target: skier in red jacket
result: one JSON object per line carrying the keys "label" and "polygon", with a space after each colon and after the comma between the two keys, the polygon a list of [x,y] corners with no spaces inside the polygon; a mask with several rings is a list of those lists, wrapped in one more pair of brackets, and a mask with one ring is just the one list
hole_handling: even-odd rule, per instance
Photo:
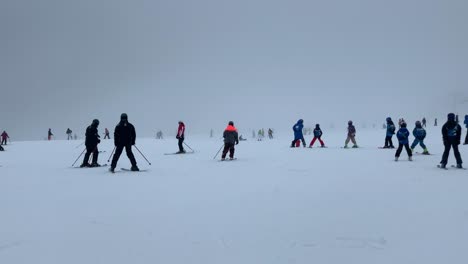
{"label": "skier in red jacket", "polygon": [[185,128],[185,124],[181,121],[179,121],[179,125],[177,134],[176,138],[178,139],[178,143],[179,151],[175,153],[180,154],[186,153],[186,152],[183,147],[184,138]]}

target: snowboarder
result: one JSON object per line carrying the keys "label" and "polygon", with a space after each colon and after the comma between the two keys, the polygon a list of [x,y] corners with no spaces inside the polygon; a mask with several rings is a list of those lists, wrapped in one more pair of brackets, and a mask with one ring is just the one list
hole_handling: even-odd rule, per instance
{"label": "snowboarder", "polygon": [[443,125],[442,130],[443,142],[445,147],[441,162],[440,163],[440,168],[446,168],[451,147],[453,149],[457,164],[457,168],[462,168],[462,161],[460,153],[458,147],[460,143],[461,137],[461,125],[457,124],[455,118],[455,114],[449,112],[447,122]]}
{"label": "snowboarder", "polygon": [[105,138],[110,139],[110,133],[108,129],[109,128],[105,128],[104,139],[107,139]]}
{"label": "snowboarder", "polygon": [[112,161],[110,169],[111,173],[115,171],[115,168],[124,148],[125,148],[128,157],[130,161],[132,166],[130,171],[139,171],[135,158],[132,152],[132,146],[135,145],[136,136],[136,132],[134,126],[128,122],[128,117],[126,113],[121,113],[121,120],[115,129],[114,134],[114,144],[116,148]]}
{"label": "snowboarder", "polygon": [[50,141],[52,139],[53,133],[52,133],[50,128],[49,127],[48,134],[48,140]]}
{"label": "snowboarder", "polygon": [[414,153],[414,148],[419,144],[423,149],[423,153],[421,154],[428,155],[429,155],[429,153],[427,149],[425,143],[424,145],[424,140],[426,136],[426,131],[423,127],[421,122],[416,120],[415,127],[413,130],[413,135],[415,138],[411,146],[412,153],[413,151]]}
{"label": "snowboarder", "polygon": [[387,117],[386,120],[387,125],[386,126],[386,132],[385,143],[383,148],[392,148],[393,150],[394,146],[392,140],[392,138],[395,133],[396,128],[392,120],[391,121],[391,117]]}
{"label": "snowboarder", "polygon": [[295,125],[293,127],[294,135],[294,139],[291,144],[292,149],[293,148],[297,146],[297,147],[299,146],[295,144],[300,144],[299,140],[302,141],[303,147],[306,147],[306,143],[303,134],[303,119],[299,119]]}
{"label": "snowboarder", "polygon": [[423,117],[422,120],[422,127],[426,127],[426,122],[427,122],[425,117]]}
{"label": "snowboarder", "polygon": [[344,148],[348,148],[348,145],[349,141],[352,141],[353,145],[352,149],[353,148],[358,148],[358,146],[355,139],[356,132],[355,125],[354,127],[352,120],[348,121],[348,130],[347,139],[346,139]]}
{"label": "snowboarder", "polygon": [[7,145],[7,139],[9,139],[9,136],[7,132],[5,131],[3,131],[1,135],[1,143],[0,145]]}
{"label": "snowboarder", "polygon": [[177,154],[181,154],[186,153],[186,152],[183,147],[184,136],[185,128],[185,124],[181,121],[178,122],[179,126],[178,127],[178,131],[176,137],[178,139],[178,143],[179,151],[175,153]]}
{"label": "snowboarder", "polygon": [[395,155],[395,161],[398,161],[403,148],[404,146],[408,155],[408,160],[412,162],[412,152],[409,146],[409,137],[410,133],[407,128],[407,124],[405,122],[401,122],[400,124],[401,128],[399,129],[397,133],[397,137],[399,141],[399,145]]}
{"label": "snowboarder", "polygon": [[[100,137],[97,129],[99,124],[99,120],[98,119],[94,119],[91,125],[87,127],[85,135],[85,139],[86,153],[84,156],[84,158],[83,162],[80,166],[81,168],[86,167],[96,167],[101,166],[97,163],[98,159],[98,155],[99,153],[98,149],[98,145],[100,142]],[[92,162],[93,163],[89,164],[89,159],[92,153]]]}
{"label": "snowboarder", "polygon": [[72,130],[69,129],[71,128],[67,128],[66,132],[67,136],[67,140],[73,139],[72,134]]}
{"label": "snowboarder", "polygon": [[313,131],[314,137],[310,143],[309,148],[312,148],[316,140],[318,139],[320,143],[322,148],[326,146],[325,145],[323,141],[322,142],[321,137],[323,133],[321,129],[319,124],[316,124],[316,126],[314,130]]}
{"label": "snowboarder", "polygon": [[465,140],[464,145],[467,145],[468,143],[468,115],[465,115],[464,123],[467,129],[467,131]]}
{"label": "snowboarder", "polygon": [[269,139],[273,139],[273,131],[270,127],[268,130],[268,133]]}
{"label": "snowboarder", "polygon": [[229,156],[230,160],[234,160],[235,144],[236,146],[239,142],[238,134],[237,130],[234,125],[233,121],[229,121],[228,125],[223,134],[224,142],[224,148],[222,154],[221,160],[224,161],[228,152],[229,152]]}

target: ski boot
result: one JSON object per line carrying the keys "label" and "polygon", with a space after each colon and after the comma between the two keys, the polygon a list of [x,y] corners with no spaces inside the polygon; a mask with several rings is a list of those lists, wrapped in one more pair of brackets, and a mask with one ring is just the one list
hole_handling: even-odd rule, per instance
{"label": "ski boot", "polygon": [[442,169],[445,169],[446,168],[446,164],[441,163],[438,167]]}
{"label": "ski boot", "polygon": [[97,163],[93,163],[89,166],[92,167],[100,167],[101,165]]}
{"label": "ski boot", "polygon": [[462,164],[458,164],[457,163],[456,168],[461,169],[463,169]]}
{"label": "ski boot", "polygon": [[430,154],[427,149],[423,149],[425,150],[421,153],[424,155],[430,155]]}
{"label": "ski boot", "polygon": [[413,161],[412,156],[409,156],[408,159],[409,161]]}
{"label": "ski boot", "polygon": [[353,145],[352,149],[353,148],[359,148],[358,145]]}
{"label": "ski boot", "polygon": [[397,162],[399,158],[400,157],[395,157],[395,162]]}
{"label": "ski boot", "polygon": [[225,161],[225,158],[221,158],[221,161]]}
{"label": "ski boot", "polygon": [[347,149],[348,147],[347,143],[343,148]]}
{"label": "ski boot", "polygon": [[132,166],[130,170],[133,171],[139,171],[139,168],[135,165],[136,166]]}
{"label": "ski boot", "polygon": [[183,154],[187,152],[184,150],[176,152],[176,154]]}
{"label": "ski boot", "polygon": [[80,168],[89,167],[90,167],[92,166],[88,163],[84,163],[80,165]]}
{"label": "ski boot", "polygon": [[112,173],[115,173],[115,167],[110,167],[109,171]]}

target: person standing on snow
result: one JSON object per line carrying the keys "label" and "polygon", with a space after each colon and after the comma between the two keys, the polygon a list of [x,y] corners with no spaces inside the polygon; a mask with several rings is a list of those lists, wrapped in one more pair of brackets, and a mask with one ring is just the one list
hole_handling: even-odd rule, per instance
{"label": "person standing on snow", "polygon": [[306,147],[306,143],[303,134],[303,127],[304,127],[303,123],[303,119],[299,119],[295,125],[293,127],[294,135],[294,139],[291,144],[292,149],[293,148],[296,147],[296,144],[299,144],[298,140],[302,141],[303,147]]}
{"label": "person standing on snow", "polygon": [[426,127],[426,122],[427,122],[425,117],[423,117],[422,122],[422,127]]}
{"label": "person standing on snow", "polygon": [[[98,145],[100,142],[100,137],[97,129],[99,124],[99,120],[98,119],[94,119],[91,125],[87,127],[85,135],[85,139],[86,153],[84,157],[83,162],[80,167],[82,168],[85,167],[98,167],[101,165],[97,164],[99,151],[98,150]],[[91,164],[89,164],[89,159],[91,154],[93,155]]]}
{"label": "person standing on snow", "polygon": [[178,130],[176,137],[178,139],[178,143],[179,151],[175,153],[177,154],[181,154],[186,153],[186,152],[183,147],[184,137],[185,129],[185,125],[181,120],[180,122],[179,120],[178,125],[179,123]]}
{"label": "person standing on snow", "polygon": [[426,136],[426,131],[422,126],[421,122],[416,120],[415,127],[413,130],[413,135],[415,138],[411,146],[412,153],[413,151],[414,153],[414,148],[419,144],[423,149],[423,153],[421,154],[428,155],[429,155],[429,153],[427,149],[425,143],[424,145],[424,140]]}
{"label": "person standing on snow", "polygon": [[320,143],[322,148],[326,146],[325,145],[323,141],[321,139],[321,135],[322,137],[323,133],[321,129],[319,124],[316,124],[316,126],[314,130],[313,131],[314,137],[310,143],[309,148],[312,148],[317,138]]}
{"label": "person standing on snow", "polygon": [[385,143],[383,148],[394,148],[393,141],[392,143],[392,138],[395,133],[395,131],[396,129],[394,124],[390,117],[387,117],[386,120],[387,125],[386,126],[386,132]]}
{"label": "person standing on snow", "polygon": [[7,139],[9,139],[9,136],[6,131],[3,131],[1,135],[1,143],[0,145],[7,145]]}
{"label": "person standing on snow", "polygon": [[350,140],[353,144],[353,147],[351,148],[358,148],[358,146],[355,139],[356,134],[356,130],[354,125],[353,124],[352,120],[348,121],[348,130],[347,139],[346,139],[344,148],[348,148],[348,144]]}
{"label": "person standing on snow", "polygon": [[71,128],[67,128],[66,132],[67,136],[67,140],[73,139],[72,134],[72,130],[69,129]]}
{"label": "person standing on snow", "polygon": [[52,139],[53,133],[52,133],[50,128],[49,127],[48,134],[48,140],[50,141]]}
{"label": "person standing on snow", "polygon": [[115,168],[124,148],[125,148],[128,157],[130,161],[132,166],[130,171],[139,171],[139,168],[137,167],[137,163],[132,151],[132,146],[135,145],[136,136],[136,132],[134,126],[128,122],[128,117],[126,113],[121,113],[121,120],[115,129],[114,134],[114,144],[116,148],[112,161],[110,169],[111,173],[115,172]]}
{"label": "person standing on snow", "polygon": [[465,115],[464,123],[467,129],[467,131],[465,140],[464,145],[467,145],[468,143],[468,115]]}
{"label": "person standing on snow", "polygon": [[404,121],[400,123],[401,128],[399,129],[397,133],[397,137],[399,141],[399,146],[396,152],[395,157],[395,161],[398,161],[399,158],[403,148],[404,146],[408,155],[408,160],[412,162],[412,152],[409,146],[409,139],[410,133],[407,128],[407,124]]}
{"label": "person standing on snow", "polygon": [[106,128],[105,127],[104,139],[107,139],[105,138],[110,139],[110,133],[108,129]]}
{"label": "person standing on snow", "polygon": [[230,121],[223,134],[224,142],[224,148],[222,154],[221,160],[224,161],[228,152],[229,152],[229,156],[230,160],[234,160],[235,144],[236,146],[239,142],[238,134],[237,130],[234,125],[233,121]]}
{"label": "person standing on snow", "polygon": [[461,125],[457,124],[455,118],[455,114],[449,112],[447,122],[443,125],[442,130],[443,142],[445,147],[441,162],[440,163],[440,168],[446,168],[451,147],[453,149],[457,164],[456,167],[458,168],[462,168],[462,161],[460,153],[458,147],[460,143],[461,137]]}

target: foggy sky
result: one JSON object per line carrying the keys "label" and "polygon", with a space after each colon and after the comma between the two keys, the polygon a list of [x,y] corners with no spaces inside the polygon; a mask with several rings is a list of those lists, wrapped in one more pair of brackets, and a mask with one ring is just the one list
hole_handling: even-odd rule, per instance
{"label": "foggy sky", "polygon": [[49,126],[59,138],[64,138],[67,126],[82,136],[86,127],[95,117],[101,121],[100,131],[107,127],[112,131],[122,112],[127,112],[139,136],[151,136],[158,129],[173,133],[179,120],[185,121],[189,132],[208,133],[210,128],[221,131],[230,119],[235,121],[239,129],[249,131],[253,128],[268,127],[289,131],[296,120],[302,117],[307,125],[334,123],[338,126],[350,119],[361,122],[382,124],[387,116],[413,118],[445,116],[448,111],[457,111],[463,115],[468,113],[468,73],[468,2],[463,0],[364,0],[360,1],[344,0],[290,0],[286,1],[264,0],[170,0],[164,1],[152,0],[2,0],[0,12],[0,129],[6,129],[14,139],[43,139]]}

